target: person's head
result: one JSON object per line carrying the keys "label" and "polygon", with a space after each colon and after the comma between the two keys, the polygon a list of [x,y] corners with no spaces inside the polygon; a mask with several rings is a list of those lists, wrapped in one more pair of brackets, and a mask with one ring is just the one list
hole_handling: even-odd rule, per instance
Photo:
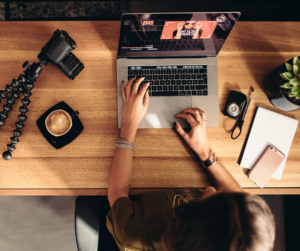
{"label": "person's head", "polygon": [[187,250],[192,251],[260,251],[272,251],[275,235],[275,226],[272,214],[268,206],[263,199],[253,194],[241,193],[217,192],[211,187],[205,190],[204,196],[199,200],[192,201],[189,203],[175,208],[176,222],[168,228],[162,239],[164,247],[169,251],[183,251]]}
{"label": "person's head", "polygon": [[185,21],[184,25],[184,29],[192,29],[196,23],[198,21]]}

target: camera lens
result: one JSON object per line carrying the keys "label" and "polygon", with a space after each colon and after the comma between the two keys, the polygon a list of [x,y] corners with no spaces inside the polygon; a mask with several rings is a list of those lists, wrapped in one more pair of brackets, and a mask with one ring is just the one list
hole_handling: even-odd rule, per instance
{"label": "camera lens", "polygon": [[234,102],[233,102],[229,104],[227,108],[227,111],[229,115],[235,117],[239,115],[240,111],[240,107]]}
{"label": "camera lens", "polygon": [[64,74],[73,80],[79,73],[83,70],[84,66],[80,61],[73,53],[69,52],[63,60],[58,66]]}

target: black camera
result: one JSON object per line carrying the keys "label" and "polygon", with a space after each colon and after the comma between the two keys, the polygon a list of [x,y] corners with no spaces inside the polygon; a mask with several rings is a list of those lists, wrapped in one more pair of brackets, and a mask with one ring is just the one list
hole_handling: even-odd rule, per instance
{"label": "black camera", "polygon": [[247,96],[242,93],[234,91],[231,91],[231,92],[228,99],[224,113],[224,115],[234,119],[237,120],[243,112],[244,109],[247,103]]}
{"label": "black camera", "polygon": [[39,60],[47,66],[51,63],[55,64],[67,77],[73,80],[83,69],[84,67],[83,63],[74,55],[71,51],[75,49],[77,46],[75,42],[69,35],[66,31],[61,30],[57,29],[53,34],[53,36],[45,45],[42,49],[38,56]]}

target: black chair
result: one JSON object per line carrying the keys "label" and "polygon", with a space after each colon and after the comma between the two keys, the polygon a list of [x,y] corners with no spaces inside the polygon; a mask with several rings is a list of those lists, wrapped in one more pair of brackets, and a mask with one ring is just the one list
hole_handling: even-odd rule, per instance
{"label": "black chair", "polygon": [[114,239],[107,229],[106,224],[106,216],[110,208],[107,196],[81,196],[76,199],[75,218],[75,232],[78,251],[120,251]]}

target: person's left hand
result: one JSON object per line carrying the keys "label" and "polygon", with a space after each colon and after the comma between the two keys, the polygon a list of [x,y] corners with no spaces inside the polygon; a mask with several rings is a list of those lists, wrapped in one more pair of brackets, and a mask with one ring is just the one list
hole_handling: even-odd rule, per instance
{"label": "person's left hand", "polygon": [[144,79],[144,77],[140,78],[135,81],[135,77],[128,81],[126,88],[125,85],[125,81],[122,82],[121,89],[122,96],[123,100],[122,121],[122,130],[136,131],[139,123],[146,111],[149,101],[149,92],[147,89],[150,83],[148,82],[144,84],[138,93],[139,86]]}
{"label": "person's left hand", "polygon": [[195,30],[200,30],[203,25],[203,24],[199,22],[197,23],[195,28],[197,29]]}

